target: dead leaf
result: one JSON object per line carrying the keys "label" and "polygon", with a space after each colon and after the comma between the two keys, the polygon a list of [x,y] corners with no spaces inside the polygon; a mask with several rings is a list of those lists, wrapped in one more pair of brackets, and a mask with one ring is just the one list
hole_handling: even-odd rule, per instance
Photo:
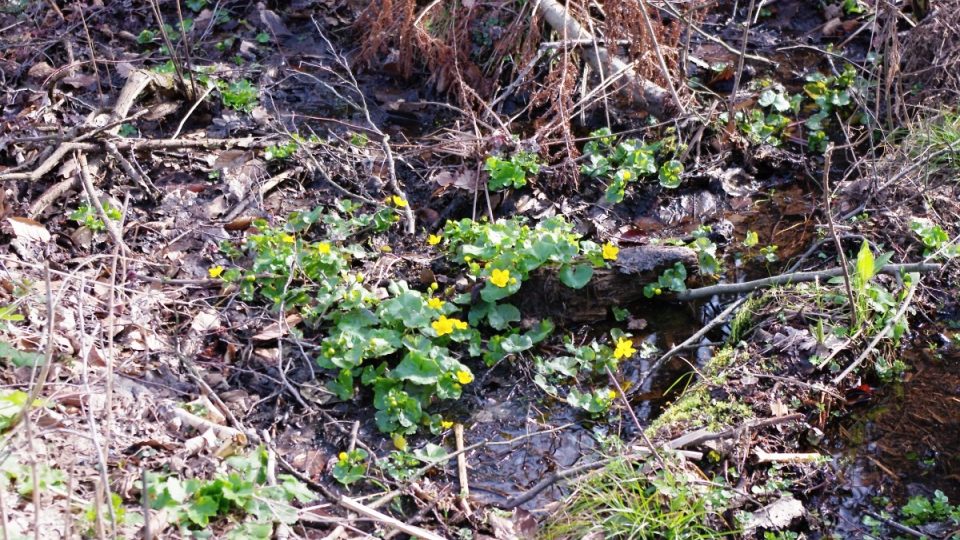
{"label": "dead leaf", "polygon": [[273,35],[278,36],[289,36],[293,34],[290,31],[282,21],[282,20],[273,10],[265,9],[263,3],[258,4],[259,12],[259,17],[264,26],[268,28]]}
{"label": "dead leaf", "polygon": [[171,102],[163,102],[149,108],[149,111],[144,116],[145,120],[155,121],[165,117],[175,112],[179,109],[180,105],[179,103]]}
{"label": "dead leaf", "polygon": [[441,171],[432,177],[432,180],[438,184],[442,188],[446,188],[450,186],[471,191],[476,190],[478,177],[475,170],[467,169],[460,169],[462,170],[452,172],[448,170]]}
{"label": "dead leaf", "polygon": [[509,517],[503,517],[492,512],[488,514],[488,520],[494,533],[494,537],[498,540],[524,540],[536,538],[537,528],[537,522],[530,512],[519,508],[514,510],[513,514]]}
{"label": "dead leaf", "polygon": [[213,310],[206,310],[198,313],[194,318],[191,324],[191,328],[194,332],[203,333],[219,329],[221,325],[219,314]]}
{"label": "dead leaf", "polygon": [[302,317],[298,314],[287,315],[283,329],[279,322],[272,323],[257,334],[252,337],[253,341],[270,341],[278,339],[286,335],[289,328],[297,325],[302,321]]}
{"label": "dead leaf", "polygon": [[28,71],[28,77],[39,79],[45,79],[55,72],[57,70],[47,63],[42,61],[32,65]]}
{"label": "dead leaf", "polygon": [[773,503],[750,514],[745,527],[745,531],[754,531],[759,528],[778,530],[787,529],[794,519],[801,517],[806,513],[802,502],[790,496],[785,496]]}
{"label": "dead leaf", "polygon": [[42,224],[32,219],[23,217],[11,217],[6,219],[11,227],[15,236],[21,240],[30,241],[37,241],[45,243],[50,241],[51,235]]}
{"label": "dead leaf", "polygon": [[91,87],[99,80],[93,75],[83,74],[79,73],[65,77],[61,81],[62,83],[77,89],[81,89]]}
{"label": "dead leaf", "polygon": [[774,400],[770,405],[771,411],[774,417],[784,416],[789,413],[789,407],[785,404],[779,400]]}

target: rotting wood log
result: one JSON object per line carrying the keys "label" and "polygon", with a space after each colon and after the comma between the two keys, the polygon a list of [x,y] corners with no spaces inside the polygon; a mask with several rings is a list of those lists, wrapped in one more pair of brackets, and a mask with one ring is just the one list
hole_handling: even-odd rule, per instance
{"label": "rotting wood log", "polygon": [[533,273],[517,295],[516,303],[526,317],[561,319],[570,323],[588,323],[606,319],[610,313],[610,307],[628,305],[643,299],[643,285],[656,280],[663,270],[673,267],[678,261],[688,268],[694,268],[697,263],[697,255],[692,249],[680,246],[642,245],[621,248],[616,261],[607,269],[596,269],[592,278],[586,286],[580,289],[572,289],[561,283],[553,270],[545,270]]}
{"label": "rotting wood log", "polygon": [[[642,103],[650,114],[659,118],[664,118],[671,115],[678,105],[673,102],[669,91],[658,85],[640,76],[630,64],[610,53],[606,47],[595,45],[584,47],[585,57],[592,67],[609,79],[624,78],[627,83],[626,90],[631,98]],[[562,34],[564,39],[587,43],[599,43],[593,35],[571,16],[565,7],[555,0],[540,0],[536,6],[553,29]]]}

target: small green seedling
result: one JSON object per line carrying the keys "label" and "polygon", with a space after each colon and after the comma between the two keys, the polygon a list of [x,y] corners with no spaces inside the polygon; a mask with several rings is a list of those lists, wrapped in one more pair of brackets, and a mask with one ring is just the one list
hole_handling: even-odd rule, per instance
{"label": "small green seedling", "polygon": [[230,83],[220,82],[220,91],[223,104],[228,107],[237,110],[245,112],[250,112],[257,105],[258,95],[258,89],[245,79]]}
{"label": "small green seedling", "polygon": [[540,165],[536,155],[525,151],[520,151],[506,159],[499,156],[489,156],[485,162],[485,169],[490,175],[488,186],[491,190],[496,191],[509,188],[518,189],[524,187],[528,181],[528,177],[535,176],[539,173]]}
{"label": "small green seedling", "polygon": [[[85,203],[80,205],[75,211],[70,214],[69,219],[93,231],[98,232],[106,230],[106,226],[93,206]],[[122,212],[108,203],[103,201],[103,209],[107,217],[114,221],[118,221],[122,219]]]}

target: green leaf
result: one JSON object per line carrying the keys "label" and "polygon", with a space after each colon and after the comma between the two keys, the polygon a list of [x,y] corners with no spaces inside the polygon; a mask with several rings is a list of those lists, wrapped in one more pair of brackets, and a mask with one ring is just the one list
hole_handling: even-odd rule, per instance
{"label": "green leaf", "polygon": [[504,351],[508,353],[517,353],[532,348],[534,343],[531,337],[527,335],[514,334],[503,340],[501,345]]}
{"label": "green leaf", "polygon": [[496,330],[503,330],[508,327],[510,323],[521,321],[521,315],[519,309],[511,304],[492,304],[488,312],[487,317],[489,325]]}
{"label": "green leaf", "polygon": [[551,334],[555,328],[555,324],[549,319],[544,319],[535,327],[526,332],[525,336],[529,337],[531,341],[535,344],[540,342],[547,338]]}
{"label": "green leaf", "polygon": [[487,302],[494,302],[511,295],[517,292],[520,288],[521,283],[519,278],[516,283],[509,283],[504,287],[497,287],[488,281],[485,286],[481,291],[481,298]]}
{"label": "green leaf", "polygon": [[439,366],[435,360],[418,351],[412,351],[407,354],[396,368],[391,372],[396,378],[412,382],[416,384],[424,385],[435,384],[439,378],[440,372]]}
{"label": "green leaf", "polygon": [[581,289],[589,282],[593,275],[593,269],[591,265],[587,264],[580,264],[575,266],[571,265],[565,265],[560,269],[559,278],[562,283],[573,289]]}
{"label": "green leaf", "polygon": [[6,430],[10,425],[11,421],[16,417],[23,408],[29,398],[28,394],[19,390],[0,390],[0,431]]}
{"label": "green leaf", "polygon": [[212,497],[204,495],[199,497],[186,506],[186,511],[187,517],[195,524],[202,527],[207,527],[211,518],[216,516],[219,508],[218,502]]}
{"label": "green leaf", "polygon": [[672,160],[667,162],[666,162],[660,167],[659,176],[660,185],[669,189],[674,189],[680,186],[681,182],[681,175],[684,169],[682,163],[676,160]]}
{"label": "green leaf", "polygon": [[24,351],[17,349],[5,342],[0,341],[0,359],[6,360],[18,367],[34,367],[42,365],[44,359],[44,355],[36,352]]}
{"label": "green leaf", "polygon": [[442,447],[432,443],[428,443],[421,449],[414,450],[414,455],[419,459],[427,463],[436,463],[445,460],[448,454],[448,452]]}
{"label": "green leaf", "polygon": [[863,288],[875,274],[875,258],[866,241],[865,240],[862,244],[856,260],[856,274],[859,287]]}
{"label": "green leaf", "polygon": [[759,243],[758,233],[754,231],[748,230],[746,234],[745,238],[743,242],[744,247],[750,248],[755,246]]}

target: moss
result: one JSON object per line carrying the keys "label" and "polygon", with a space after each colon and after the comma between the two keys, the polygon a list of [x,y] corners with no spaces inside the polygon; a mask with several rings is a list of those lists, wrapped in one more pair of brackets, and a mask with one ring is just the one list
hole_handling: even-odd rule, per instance
{"label": "moss", "polygon": [[655,436],[662,432],[672,432],[695,428],[705,428],[712,431],[720,431],[724,429],[741,423],[745,420],[754,416],[752,409],[747,405],[731,397],[725,400],[716,400],[712,398],[706,385],[698,385],[685,393],[678,399],[671,404],[651,425],[648,429],[648,435]]}
{"label": "moss", "polygon": [[[652,423],[646,432],[652,437],[665,432],[671,433],[693,428],[705,428],[715,432],[738,424],[754,416],[752,409],[732,396],[722,400],[714,399],[710,394],[710,385],[701,382],[685,391],[681,396],[670,404],[666,408]],[[729,345],[719,350],[701,370],[715,384],[721,384],[724,371],[737,362],[740,356],[737,350]]]}

